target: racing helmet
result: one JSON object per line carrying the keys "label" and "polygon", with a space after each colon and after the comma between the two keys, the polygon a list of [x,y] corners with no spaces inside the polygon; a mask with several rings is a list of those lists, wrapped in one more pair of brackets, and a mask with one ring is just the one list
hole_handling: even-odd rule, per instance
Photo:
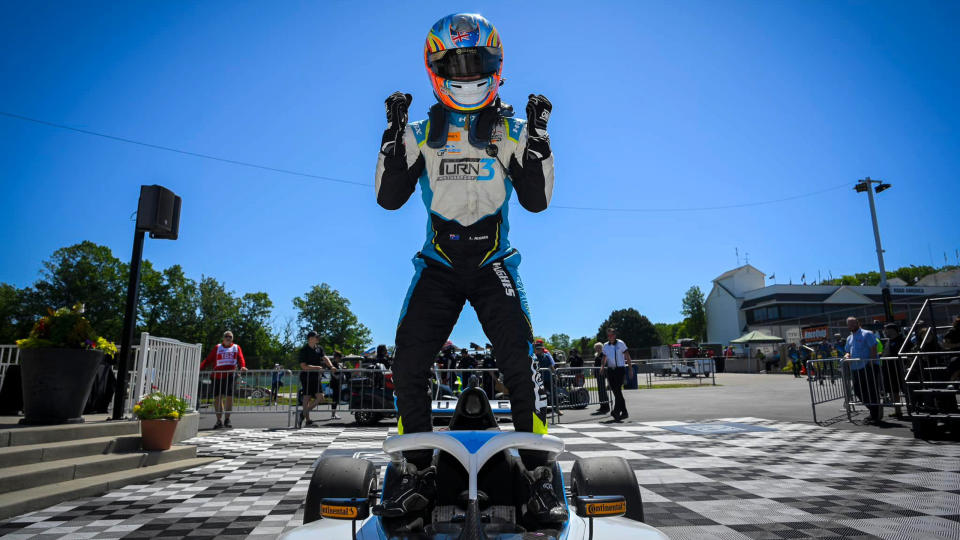
{"label": "racing helmet", "polygon": [[492,104],[496,98],[501,84],[502,56],[503,49],[496,28],[481,15],[459,13],[446,16],[435,23],[427,36],[424,54],[425,64],[435,95],[442,105],[451,110],[459,112],[477,111]]}

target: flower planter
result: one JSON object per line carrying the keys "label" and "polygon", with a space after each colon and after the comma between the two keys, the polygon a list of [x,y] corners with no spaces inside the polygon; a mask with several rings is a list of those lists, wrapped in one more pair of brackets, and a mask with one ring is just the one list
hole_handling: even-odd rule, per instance
{"label": "flower planter", "polygon": [[98,369],[103,359],[104,353],[98,350],[51,348],[20,350],[21,375],[24,404],[24,417],[19,423],[33,425],[75,423],[83,423],[82,413],[87,401]]}
{"label": "flower planter", "polygon": [[179,421],[170,419],[163,419],[147,420],[140,420],[141,442],[143,450],[168,450],[172,445],[175,431]]}

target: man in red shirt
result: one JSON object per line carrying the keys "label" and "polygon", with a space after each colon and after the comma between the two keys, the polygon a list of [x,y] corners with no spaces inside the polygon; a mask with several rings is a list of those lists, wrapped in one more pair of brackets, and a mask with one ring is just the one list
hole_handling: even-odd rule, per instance
{"label": "man in red shirt", "polygon": [[[214,429],[231,428],[230,415],[235,386],[235,372],[238,368],[242,372],[247,371],[241,348],[233,342],[233,334],[229,330],[223,333],[222,343],[217,345],[208,355],[200,366],[199,370],[212,369],[211,377],[213,387],[214,405],[217,420]],[[225,421],[221,421],[224,414]]]}

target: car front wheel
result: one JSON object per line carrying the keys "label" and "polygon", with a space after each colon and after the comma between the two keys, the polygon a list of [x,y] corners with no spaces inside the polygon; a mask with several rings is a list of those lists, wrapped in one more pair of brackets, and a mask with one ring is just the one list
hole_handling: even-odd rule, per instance
{"label": "car front wheel", "polygon": [[644,521],[643,505],[638,483],[636,476],[626,460],[621,457],[594,457],[577,459],[571,472],[571,489],[573,496],[587,496],[620,495],[625,496],[626,506],[625,517],[640,522]]}
{"label": "car front wheel", "polygon": [[377,489],[377,471],[372,462],[364,459],[356,459],[348,457],[332,457],[321,459],[311,478],[306,499],[304,511],[304,523],[309,523],[321,519],[321,501],[326,498],[367,498]]}

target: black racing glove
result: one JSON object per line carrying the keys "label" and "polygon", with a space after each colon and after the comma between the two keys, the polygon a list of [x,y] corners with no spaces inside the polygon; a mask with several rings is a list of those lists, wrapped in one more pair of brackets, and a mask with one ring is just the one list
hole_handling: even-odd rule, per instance
{"label": "black racing glove", "polygon": [[530,94],[526,108],[528,137],[525,160],[542,160],[549,157],[551,153],[547,131],[547,124],[552,111],[552,104],[545,96]]}
{"label": "black racing glove", "polygon": [[394,92],[385,101],[387,121],[388,125],[382,137],[381,152],[385,155],[390,156],[403,155],[404,151],[403,140],[403,133],[407,123],[408,115],[408,108],[412,101],[412,95],[399,92]]}

